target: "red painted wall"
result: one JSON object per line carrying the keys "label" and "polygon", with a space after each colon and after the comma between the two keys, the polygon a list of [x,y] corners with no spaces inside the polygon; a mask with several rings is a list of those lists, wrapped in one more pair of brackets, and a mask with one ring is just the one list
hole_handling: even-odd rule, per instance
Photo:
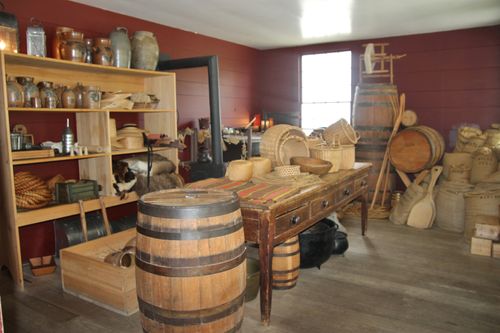
{"label": "red painted wall", "polygon": [[364,50],[361,45],[368,42],[389,42],[388,52],[394,54],[408,54],[405,58],[395,62],[395,82],[400,93],[405,91],[407,109],[416,110],[421,124],[428,125],[436,129],[447,138],[449,132],[453,125],[465,122],[477,123],[483,128],[488,127],[491,122],[500,120],[500,26],[388,38],[374,39],[367,41],[355,41],[262,51],[259,72],[258,104],[263,109],[270,112],[291,112],[300,113],[300,56],[306,54],[349,50],[353,51],[353,93],[359,78],[359,56]]}
{"label": "red painted wall", "polygon": [[[130,35],[139,30],[153,31],[157,38],[160,46],[160,52],[167,54],[172,58],[179,58],[212,55],[217,55],[219,59],[221,109],[223,124],[227,126],[241,126],[247,123],[251,114],[256,112],[255,96],[257,56],[258,50],[247,47],[161,25],[63,0],[42,1],[38,0],[4,0],[5,11],[16,15],[20,26],[20,34],[21,52],[26,53],[26,30],[32,16],[41,22],[47,35],[48,52],[50,57],[51,43],[57,26],[67,26],[83,32],[86,37],[94,37],[107,36],[117,26],[127,27]],[[201,117],[209,117],[208,90],[208,76],[206,68],[178,70],[177,81],[177,104],[180,124],[188,123]],[[23,259],[54,253],[53,243],[54,237],[52,221],[21,228]],[[65,125],[63,117],[55,117],[48,115],[41,117],[29,117],[23,114],[12,114],[12,123],[24,123],[35,136],[36,142],[51,140],[56,141],[60,139],[61,130]],[[48,177],[54,173],[49,165],[38,166],[37,173]],[[77,177],[77,169],[70,167],[66,170],[73,170],[73,174],[65,174],[66,178]],[[74,132],[74,114],[67,114],[71,120]],[[31,167],[23,167],[15,170],[20,171]],[[116,215],[114,211],[110,209],[110,215]]]}

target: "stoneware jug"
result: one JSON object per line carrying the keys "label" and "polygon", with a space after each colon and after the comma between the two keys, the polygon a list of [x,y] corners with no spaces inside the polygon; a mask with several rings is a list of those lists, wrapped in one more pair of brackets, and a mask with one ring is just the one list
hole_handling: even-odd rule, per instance
{"label": "stoneware jug", "polygon": [[131,44],[128,35],[128,30],[123,27],[118,27],[110,33],[111,46],[113,53],[113,62],[114,66],[124,68],[130,68],[131,60]]}
{"label": "stoneware jug", "polygon": [[8,106],[11,107],[23,107],[24,103],[24,95],[23,90],[20,84],[18,84],[14,78],[10,77],[8,78],[7,79],[7,94]]}
{"label": "stoneware jug", "polygon": [[61,41],[60,48],[61,59],[77,62],[85,62],[85,55],[86,51],[84,42],[83,38],[84,36],[82,32],[72,31],[62,33],[63,40]]}
{"label": "stoneware jug", "polygon": [[113,53],[111,45],[111,40],[106,38],[97,38],[94,40],[93,57],[93,63],[106,66],[112,66],[113,62]]}
{"label": "stoneware jug", "polygon": [[38,87],[34,84],[34,78],[32,77],[16,77],[17,82],[22,86],[24,95],[24,106],[27,107],[32,107],[31,102],[32,98],[37,97],[39,97],[39,91]]}
{"label": "stoneware jug", "polygon": [[52,42],[52,57],[56,59],[61,59],[60,48],[61,42],[63,39],[63,35],[61,35],[65,32],[73,31],[73,29],[69,27],[57,27],[56,29],[56,33]]}
{"label": "stoneware jug", "polygon": [[131,63],[132,67],[138,69],[151,70],[155,70],[157,66],[159,55],[159,47],[156,38],[152,32],[144,31],[135,32],[131,42],[132,52],[132,58]]}

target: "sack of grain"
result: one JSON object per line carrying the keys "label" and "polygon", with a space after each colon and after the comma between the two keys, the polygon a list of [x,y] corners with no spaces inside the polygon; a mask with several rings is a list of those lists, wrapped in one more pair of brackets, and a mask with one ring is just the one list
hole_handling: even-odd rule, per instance
{"label": "sack of grain", "polygon": [[445,230],[461,233],[464,231],[465,218],[465,205],[464,194],[472,190],[473,189],[473,185],[460,182],[442,181],[435,201],[436,211],[436,222],[438,227]]}
{"label": "sack of grain", "polygon": [[414,204],[423,198],[425,194],[424,188],[418,185],[411,183],[405,192],[396,206],[392,209],[389,217],[390,221],[396,224],[406,224],[409,214]]}
{"label": "sack of grain", "polygon": [[472,164],[472,157],[470,153],[445,153],[443,159],[443,170],[442,174],[445,179],[448,179],[449,169],[451,166],[462,165],[466,168],[471,168]]}
{"label": "sack of grain", "polygon": [[500,201],[500,190],[495,191],[479,191],[469,192],[464,194],[465,202],[465,230],[464,234],[466,242],[470,242],[474,229],[476,223],[489,224],[498,224],[499,209]]}
{"label": "sack of grain", "polygon": [[471,127],[461,127],[458,131],[457,139],[455,148],[454,152],[472,153],[485,144],[487,136],[483,134],[481,130],[477,128]]}
{"label": "sack of grain", "polygon": [[472,156],[472,160],[471,175],[470,181],[472,184],[476,184],[482,181],[493,173],[497,170],[497,160],[496,156],[491,149],[486,147],[482,147],[475,152]]}

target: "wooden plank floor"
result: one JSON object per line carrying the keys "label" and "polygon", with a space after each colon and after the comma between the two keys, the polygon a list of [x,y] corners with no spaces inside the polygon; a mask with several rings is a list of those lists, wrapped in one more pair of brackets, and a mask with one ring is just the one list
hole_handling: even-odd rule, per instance
{"label": "wooden plank floor", "polygon": [[[266,332],[279,333],[302,332],[314,333],[355,332],[500,332],[500,260],[469,255],[467,246],[459,235],[437,229],[422,231],[403,226],[397,226],[385,221],[370,221],[367,237],[361,237],[358,222],[349,221],[344,222],[349,232],[350,248],[345,256],[333,257],[319,269],[301,270],[298,286],[290,291],[274,291],[271,327],[261,327],[258,298],[246,304],[243,332]],[[138,314],[127,317],[119,315],[62,292],[58,275],[30,279],[24,292],[15,291],[6,273],[2,272],[0,279],[0,291],[7,333],[24,332],[142,332]]]}

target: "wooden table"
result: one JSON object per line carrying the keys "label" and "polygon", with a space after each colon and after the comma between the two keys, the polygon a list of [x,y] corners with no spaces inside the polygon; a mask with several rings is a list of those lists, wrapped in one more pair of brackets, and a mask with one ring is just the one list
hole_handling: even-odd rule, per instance
{"label": "wooden table", "polygon": [[362,204],[361,219],[361,233],[365,235],[367,224],[367,211],[368,173],[371,167],[371,163],[356,163],[354,168],[349,170],[342,170],[336,173],[328,174],[322,177],[326,182],[303,191],[279,202],[266,205],[256,205],[241,199],[241,207],[244,224],[245,240],[259,244],[260,274],[260,288],[261,320],[264,325],[269,325],[270,321],[272,294],[272,255],[274,246],[281,243],[307,229],[333,212],[346,205],[355,199],[359,198]]}

